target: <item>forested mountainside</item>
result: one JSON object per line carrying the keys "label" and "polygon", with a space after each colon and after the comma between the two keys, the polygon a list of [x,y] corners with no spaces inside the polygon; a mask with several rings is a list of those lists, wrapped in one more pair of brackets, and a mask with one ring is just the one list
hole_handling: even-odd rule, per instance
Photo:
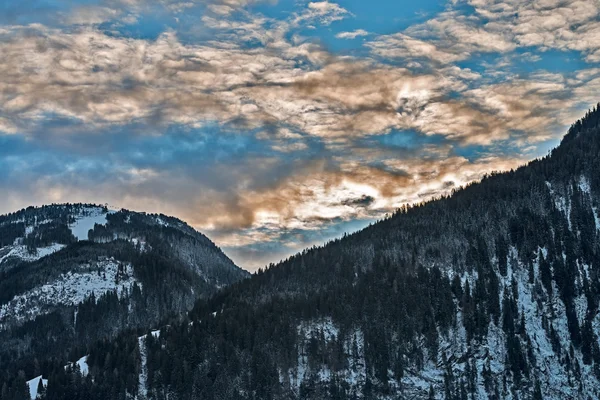
{"label": "forested mountainside", "polygon": [[48,357],[66,359],[100,339],[109,339],[126,329],[149,329],[168,317],[190,310],[198,299],[213,294],[220,288],[246,277],[248,273],[240,269],[207,238],[178,219],[161,215],[138,213],[126,210],[114,211],[102,206],[86,204],[67,204],[29,208],[0,217],[0,371],[33,362],[37,365]]}
{"label": "forested mountainside", "polygon": [[[600,299],[600,217],[600,111],[596,109],[572,126],[559,147],[546,157],[514,171],[490,176],[445,198],[398,210],[394,215],[359,232],[306,251],[228,287],[208,299],[200,299],[186,320],[174,320],[150,333],[126,332],[111,340],[103,340],[72,354],[69,360],[56,357],[7,368],[3,362],[1,400],[20,398],[27,389],[26,380],[42,374],[47,383],[40,379],[30,382],[30,387],[39,386],[38,397],[49,399],[436,399],[593,399],[600,398],[600,360],[598,303]],[[85,360],[65,369],[65,363],[81,358]]]}

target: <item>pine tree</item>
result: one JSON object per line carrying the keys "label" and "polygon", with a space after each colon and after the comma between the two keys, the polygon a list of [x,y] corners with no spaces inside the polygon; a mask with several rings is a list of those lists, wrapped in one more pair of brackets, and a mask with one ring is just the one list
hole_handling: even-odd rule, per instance
{"label": "pine tree", "polygon": [[38,385],[37,389],[37,393],[38,397],[44,398],[45,394],[45,387],[43,383],[43,379],[40,379]]}
{"label": "pine tree", "polygon": [[14,399],[21,399],[25,400],[30,398],[29,388],[26,381],[24,371],[19,371],[16,379],[14,385]]}
{"label": "pine tree", "polygon": [[435,391],[433,385],[430,384],[429,392],[428,395],[428,399],[431,400],[435,400],[436,398]]}
{"label": "pine tree", "polygon": [[540,385],[539,380],[536,380],[533,395],[533,400],[543,400],[543,396]]}

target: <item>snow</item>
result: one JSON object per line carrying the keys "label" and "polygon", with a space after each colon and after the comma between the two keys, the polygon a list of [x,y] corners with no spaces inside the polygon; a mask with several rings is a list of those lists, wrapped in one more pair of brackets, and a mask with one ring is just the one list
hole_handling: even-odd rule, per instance
{"label": "snow", "polygon": [[74,236],[79,240],[88,240],[88,234],[89,230],[94,228],[95,224],[103,225],[107,223],[106,214],[101,207],[92,207],[88,208],[84,208],[79,216],[75,216],[76,222],[70,225],[70,228]]}
{"label": "snow", "polygon": [[79,366],[80,371],[83,376],[87,376],[89,373],[89,367],[87,363],[88,356],[85,356],[81,358],[75,363]]}
{"label": "snow", "polygon": [[53,222],[53,220],[47,219],[40,222],[37,221],[37,216],[35,216],[35,221],[33,225],[26,226],[25,231],[25,237],[29,236],[34,231],[36,227]]}
{"label": "snow", "polygon": [[[331,370],[325,365],[321,365],[315,370],[311,370],[308,363],[307,348],[308,343],[313,337],[328,342],[335,340],[339,335],[339,330],[330,318],[313,321],[304,321],[296,328],[301,341],[298,352],[298,358],[297,365],[289,370],[287,374],[289,381],[294,389],[298,390],[303,381],[314,372],[318,380],[322,382],[327,382],[332,378],[333,374]],[[344,342],[344,349],[348,357],[350,363],[349,368],[345,371],[336,373],[353,387],[362,386],[366,378],[366,374],[363,349],[364,345],[364,341],[362,333],[359,329],[350,334]],[[284,380],[283,375],[279,379]]]}
{"label": "snow", "polygon": [[[542,318],[546,317],[552,323],[560,338],[563,351],[568,351],[570,342],[564,305],[557,293],[558,289],[554,283],[554,297],[545,301],[536,301],[536,285],[540,285],[538,259],[533,264],[535,280],[539,281],[534,284],[529,283],[527,266],[521,262],[517,250],[511,246],[506,277],[499,276],[501,291],[511,291],[511,282],[516,282],[518,294],[518,310],[524,312],[527,335],[531,343],[536,362],[534,367],[540,379],[545,398],[552,399],[575,398],[598,398],[596,392],[597,380],[584,378],[581,389],[573,384],[573,376],[565,367],[562,354],[554,352],[548,333],[542,326]],[[501,386],[505,375],[506,365],[506,336],[502,328],[491,323],[488,328],[488,335],[477,346],[478,351],[468,354],[474,349],[466,342],[461,313],[457,310],[458,324],[447,332],[440,332],[440,350],[437,356],[437,366],[434,360],[437,355],[426,355],[424,367],[418,370],[410,366],[406,369],[402,382],[402,393],[409,398],[426,398],[429,385],[433,385],[438,395],[443,392],[443,380],[444,368],[440,361],[442,353],[450,360],[455,376],[463,376],[465,365],[461,360],[469,359],[474,361],[477,371],[477,398],[484,399],[488,398],[483,382],[482,373],[484,366],[490,370],[494,381]],[[587,313],[587,302],[583,293],[579,292],[575,299],[575,307],[580,323]],[[581,369],[583,376],[594,377],[593,367],[583,364],[581,351],[576,348],[573,360]],[[596,333],[600,328],[600,313],[594,321],[593,329]],[[471,278],[463,272],[461,279],[463,283]],[[503,398],[512,399],[516,398],[508,391]],[[580,272],[590,266],[580,264]],[[519,393],[519,398],[528,398],[525,393]],[[397,387],[393,380],[389,380],[391,387]],[[541,248],[541,253],[547,255],[547,249]],[[350,365],[350,370],[357,367]]]}
{"label": "snow", "polygon": [[[30,396],[32,400],[36,399],[38,394],[37,390],[41,379],[44,387],[48,387],[48,380],[41,377],[43,376],[39,376],[31,380],[27,381],[28,387],[29,385]],[[70,367],[71,367],[75,364],[79,366],[79,369],[83,377],[89,375],[89,367],[87,363],[88,356],[86,355],[75,362],[64,366],[65,371]]]}
{"label": "snow", "polygon": [[[142,336],[138,337],[138,345],[140,354],[141,366],[139,376],[138,391],[138,395],[143,399],[147,398],[147,391],[148,393],[147,384],[147,350],[145,341],[147,334]],[[136,395],[136,399],[138,398]]]}
{"label": "snow", "polygon": [[591,187],[589,181],[585,176],[581,176],[580,179],[579,184],[579,188],[583,193],[590,194],[591,192]]}
{"label": "snow", "polygon": [[[537,309],[536,305],[533,300],[531,288],[529,284],[525,284],[526,280],[518,283],[518,303],[519,309],[524,311],[526,330],[536,351],[541,357],[538,358],[541,363],[540,368],[545,371],[556,371],[558,367],[557,362],[554,358],[554,353],[550,342],[548,336],[542,326],[541,321],[541,316]],[[533,267],[537,270],[538,260]],[[520,279],[527,279],[523,274]]]}
{"label": "snow", "polygon": [[328,341],[335,339],[339,333],[338,329],[329,317],[320,321],[305,322],[298,327],[298,332],[302,338],[303,337],[308,340],[312,337],[318,337],[322,334],[325,340]]}
{"label": "snow", "polygon": [[[500,299],[505,291],[512,292],[511,284],[516,283],[518,313],[523,312],[528,338],[520,338],[524,350],[530,341],[535,362],[532,366],[540,382],[545,398],[550,399],[570,398],[575,399],[597,398],[597,381],[594,377],[593,366],[583,364],[581,350],[575,348],[571,363],[581,369],[582,376],[590,379],[583,379],[579,388],[572,372],[565,364],[565,352],[569,352],[570,338],[564,304],[555,283],[552,297],[545,297],[545,289],[540,283],[539,260],[533,260],[534,283],[530,283],[528,267],[521,259],[516,248],[512,245],[509,249],[507,276],[498,276],[500,283]],[[443,392],[445,366],[442,361],[444,355],[456,377],[464,377],[466,366],[465,360],[472,360],[476,369],[476,399],[489,399],[482,376],[484,368],[490,371],[494,385],[502,388],[505,378],[511,386],[511,376],[506,372],[507,364],[506,335],[502,327],[491,322],[486,337],[468,344],[460,310],[457,303],[457,324],[445,332],[439,331],[439,350],[437,354],[428,354],[424,346],[424,366],[417,368],[413,365],[407,365],[401,383],[390,377],[389,383],[393,395],[380,397],[385,400],[394,398],[396,391],[400,391],[405,398],[426,398],[431,384],[435,388],[438,399]],[[348,384],[349,393],[361,398],[361,391],[365,381],[364,341],[360,329],[344,333],[343,342],[348,365],[345,369],[335,372],[324,365],[312,365],[308,364],[307,345],[312,337],[328,342],[339,337],[340,331],[330,318],[300,322],[297,328],[298,338],[298,358],[295,366],[286,371],[279,371],[281,383],[289,383],[293,392],[298,394],[301,383],[310,376],[323,383],[334,378]],[[579,286],[574,304],[581,325],[587,313],[587,301]],[[551,323],[560,338],[562,351],[554,352],[549,335],[543,325],[544,318]],[[526,391],[513,393],[509,390],[500,396],[507,399],[530,398],[531,393]],[[593,320],[594,332],[600,331],[600,313]],[[472,275],[464,273],[459,275],[463,284],[473,279]],[[580,263],[579,270],[582,274],[591,267]],[[538,251],[547,257],[548,249],[541,247]],[[565,211],[570,205],[565,204]]]}
{"label": "snow", "polygon": [[578,320],[580,327],[584,324],[586,316],[587,316],[587,306],[588,304],[587,299],[584,293],[582,293],[574,299],[574,305]]}
{"label": "snow", "polygon": [[47,379],[43,379],[41,375],[31,380],[27,381],[27,386],[28,384],[31,399],[34,400],[37,398],[38,392],[38,387],[41,379],[43,387],[47,387],[48,381]]}
{"label": "snow", "polygon": [[158,225],[162,226],[167,227],[170,225],[166,222],[160,217],[156,217],[156,221]]}
{"label": "snow", "polygon": [[76,365],[78,366],[82,376],[87,376],[89,373],[89,367],[87,363],[88,356],[87,355],[82,357],[78,360],[76,362],[70,363],[64,366],[65,371],[66,370],[70,367],[72,368]]}
{"label": "snow", "polygon": [[147,368],[147,353],[146,338],[150,335],[154,338],[159,338],[161,333],[161,329],[155,330],[148,334],[138,337],[138,345],[140,356],[141,367],[138,380],[138,393],[135,399],[146,399],[148,394],[147,381],[147,377],[148,373]]}
{"label": "snow", "polygon": [[[107,223],[106,216],[107,214],[102,207],[84,207],[74,214],[75,222],[69,226],[74,236],[79,240],[88,240],[88,231],[93,228],[95,224],[99,224],[103,225]],[[29,262],[34,261],[60,250],[66,245],[56,243],[46,247],[38,248],[35,254],[30,254],[26,246],[22,245],[24,238],[17,238],[13,246],[6,246],[0,250],[0,265],[9,260],[14,258]],[[25,227],[25,237],[33,233],[36,227],[52,222],[52,220],[37,221],[37,216],[34,223]],[[115,212],[109,209],[108,213]]]}
{"label": "snow", "polygon": [[[297,390],[305,379],[310,373],[306,348],[308,343],[311,338],[323,339],[329,341],[335,338],[338,334],[338,329],[333,323],[331,319],[327,318],[319,321],[305,321],[297,327],[298,336],[302,341],[298,353],[298,359],[297,366],[289,371],[288,376],[293,387]],[[327,381],[331,373],[328,368],[321,368],[316,372],[319,381]]]}
{"label": "snow", "polygon": [[402,385],[408,389],[409,387],[414,395],[412,398],[422,398],[428,391],[431,385],[440,385],[443,381],[443,373],[433,362],[429,362],[419,374],[412,371],[407,371],[406,376],[402,378]]}
{"label": "snow", "polygon": [[[588,178],[582,175],[580,178],[579,183],[579,187],[582,192],[588,195],[588,197],[591,201],[593,204],[592,197],[591,186]],[[600,230],[600,217],[598,211],[596,207],[592,206],[592,211],[594,218],[597,231],[598,230]]]}
{"label": "snow", "polygon": [[[350,362],[350,369],[344,379],[351,385],[363,385],[366,379],[366,371],[364,355],[364,336],[361,330],[355,330],[345,344],[345,350],[347,354],[351,355]],[[356,343],[356,353],[354,353],[354,343]]]}
{"label": "snow", "polygon": [[37,248],[36,253],[30,253],[25,245],[18,245],[12,246],[8,253],[0,257],[0,265],[6,261],[12,258],[16,258],[21,260],[30,262],[35,261],[42,258],[54,253],[64,248],[66,246],[62,244],[55,243],[49,246]]}
{"label": "snow", "polygon": [[79,271],[62,274],[55,280],[16,296],[9,302],[0,308],[0,330],[8,320],[15,320],[19,322],[30,320],[52,311],[52,307],[61,306],[75,306],[93,294],[98,297],[109,291],[116,290],[119,295],[123,294],[125,290],[130,290],[135,282],[133,275],[133,269],[130,264],[126,264],[117,282],[119,263],[111,258],[99,261],[93,265],[89,264],[80,266]]}
{"label": "snow", "polygon": [[151,249],[149,245],[146,242],[146,241],[140,238],[134,238],[136,237],[130,239],[130,240],[133,244],[133,245],[137,247],[139,244],[139,249],[142,253],[147,251]]}
{"label": "snow", "polygon": [[[562,196],[556,193],[556,192],[550,183],[546,182],[548,188],[558,210],[560,210],[566,217],[568,221],[569,227],[571,227],[570,214],[571,205],[569,200]],[[580,191],[588,196],[589,199],[592,200],[592,195],[591,186],[587,177],[582,175],[577,183]],[[600,230],[600,217],[598,211],[596,207],[592,206],[592,211],[594,218],[597,230]],[[568,192],[572,192],[569,189]]]}

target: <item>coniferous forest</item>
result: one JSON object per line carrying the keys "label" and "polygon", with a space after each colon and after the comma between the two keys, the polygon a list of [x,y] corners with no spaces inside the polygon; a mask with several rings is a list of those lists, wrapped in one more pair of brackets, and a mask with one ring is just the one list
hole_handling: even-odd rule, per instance
{"label": "coniferous forest", "polygon": [[[245,279],[212,266],[197,276],[182,260],[189,260],[189,242],[205,240],[178,229],[147,227],[143,215],[120,212],[107,216],[108,224],[95,226],[89,233],[89,241],[75,242],[59,222],[27,237],[23,245],[33,249],[59,240],[67,247],[51,256],[0,270],[0,305],[54,274],[61,274],[82,260],[112,257],[120,263],[114,278],[126,279],[126,265],[131,265],[135,282],[125,296],[116,290],[98,298],[92,296],[69,308],[54,311],[1,332],[5,345],[0,345],[0,400],[29,399],[29,379],[42,375],[48,384],[39,384],[39,399],[175,399],[238,400],[347,399],[600,399],[600,140],[600,110],[596,108],[571,127],[559,146],[547,156],[507,173],[494,173],[443,198],[404,208],[361,231],[302,252]],[[0,244],[10,244],[22,235],[28,221],[19,215],[0,219]],[[206,295],[198,296],[175,295],[181,286],[203,289]],[[223,283],[212,287],[202,277],[212,274]],[[129,238],[144,236],[145,252]],[[84,369],[75,361],[87,356]]]}

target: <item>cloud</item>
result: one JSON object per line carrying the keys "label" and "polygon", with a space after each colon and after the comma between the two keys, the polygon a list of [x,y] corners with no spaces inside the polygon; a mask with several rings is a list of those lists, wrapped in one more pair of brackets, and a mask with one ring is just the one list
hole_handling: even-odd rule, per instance
{"label": "cloud", "polygon": [[402,33],[395,33],[397,34],[379,36],[377,39],[365,44],[371,49],[373,53],[381,57],[388,58],[405,60],[426,58],[444,64],[446,64],[468,58],[469,54],[465,52],[457,53],[440,49],[433,43],[426,41],[417,39]]}
{"label": "cloud", "polygon": [[379,36],[367,44],[375,54],[384,57],[406,59],[425,59],[442,64],[448,64],[467,59],[476,54],[485,53],[504,53],[514,50],[516,45],[506,33],[487,30],[480,24],[471,19],[452,11],[443,13],[434,18],[429,20],[422,24],[410,27],[403,32]]}
{"label": "cloud", "polygon": [[103,22],[115,19],[122,14],[119,10],[107,7],[95,6],[77,6],[67,16],[64,21],[68,24],[83,25],[91,25],[103,23]]}
{"label": "cloud", "polygon": [[375,198],[371,196],[362,194],[363,195],[358,198],[351,198],[342,200],[342,204],[346,206],[355,207],[367,207],[372,204],[375,200]]}
{"label": "cloud", "polygon": [[576,102],[569,96],[573,88],[562,81],[557,82],[548,77],[540,76],[535,79],[523,80],[515,79],[510,82],[483,85],[463,91],[463,101],[450,100],[438,101],[418,92],[414,92],[402,95],[402,129],[415,128],[427,134],[440,134],[469,143],[486,145],[513,137],[514,141],[535,142],[546,140],[573,120]]}
{"label": "cloud", "polygon": [[[61,116],[96,126],[107,126],[135,122],[147,124],[157,131],[174,123],[198,128],[217,123],[248,130],[274,130],[289,129],[323,139],[331,145],[354,137],[385,133],[393,129],[414,129],[430,135],[442,135],[469,143],[486,144],[516,136],[527,136],[527,141],[548,138],[548,127],[565,120],[557,111],[571,109],[566,94],[573,86],[566,83],[527,79],[515,80],[516,84],[492,83],[471,88],[481,75],[452,65],[416,72],[408,65],[404,68],[372,60],[337,56],[310,42],[286,38],[286,34],[299,20],[314,21],[348,14],[339,5],[327,2],[312,3],[283,23],[248,15],[245,20],[203,18],[207,25],[225,35],[223,39],[204,44],[182,43],[175,32],[167,31],[154,41],[111,36],[91,27],[65,31],[37,25],[10,28],[1,34],[0,50],[9,56],[0,61],[0,101],[3,111],[1,129],[6,132],[33,131],[45,115]],[[448,30],[457,44],[449,52],[423,40],[415,40],[403,34],[380,37],[367,45],[382,57],[401,57],[405,60],[424,57],[446,64],[465,58],[474,47],[473,40],[461,43],[463,37],[480,36],[480,32],[467,29],[459,20],[452,29],[444,21],[426,22],[438,32]],[[274,144],[275,150],[290,151],[306,148],[301,141]],[[247,48],[241,39],[256,38],[263,45]],[[398,39],[404,48],[384,45]],[[506,47],[497,43],[487,49]],[[425,28],[411,28],[415,33]]]}
{"label": "cloud", "polygon": [[[108,203],[114,206],[153,212],[167,212],[182,218],[227,248],[239,248],[239,252],[269,243],[279,243],[288,249],[280,253],[287,255],[307,243],[313,243],[330,238],[324,232],[330,227],[357,221],[372,221],[394,210],[400,203],[420,201],[449,191],[448,181],[460,185],[478,178],[485,172],[514,166],[523,160],[498,158],[474,162],[452,154],[452,147],[438,148],[433,152],[419,146],[401,156],[397,151],[374,148],[366,143],[355,143],[331,151],[312,144],[308,149],[283,158],[265,150],[265,138],[251,142],[237,138],[235,134],[207,135],[194,131],[173,132],[163,137],[127,134],[132,128],[119,132],[88,132],[92,139],[97,135],[100,146],[90,143],[97,150],[79,148],[75,142],[68,147],[53,140],[61,135],[50,131],[51,136],[27,140],[17,135],[0,143],[0,167],[3,171],[0,188],[10,193],[0,212],[13,210],[18,204],[25,204],[35,199],[36,204],[71,201]],[[241,264],[256,268],[259,264]]]}
{"label": "cloud", "polygon": [[[0,62],[0,99],[6,120],[25,129],[34,129],[37,122],[48,114],[57,115],[97,126],[128,123],[137,121],[155,125],[181,124],[198,127],[215,121],[251,129],[258,129],[283,123],[311,135],[330,138],[378,133],[403,125],[399,107],[407,108],[407,101],[425,102],[440,97],[448,90],[461,90],[464,84],[452,76],[414,75],[407,70],[355,60],[347,61],[328,55],[318,47],[286,44],[274,51],[270,48],[246,49],[239,47],[202,46],[182,45],[174,33],[165,33],[155,41],[111,37],[92,29],[84,29],[71,34],[40,27],[16,28],[4,35],[0,48],[8,56]],[[305,67],[298,67],[298,61],[306,60]]]}
{"label": "cloud", "polygon": [[[7,194],[0,211],[11,211],[35,200],[39,203],[66,201],[108,202],[118,207],[164,212],[183,218],[254,267],[268,259],[267,251],[279,257],[384,216],[403,203],[421,202],[479,178],[488,171],[510,169],[532,157],[531,146],[557,138],[582,109],[597,101],[600,73],[593,65],[584,70],[568,72],[529,71],[517,74],[511,68],[517,59],[539,61],[546,49],[578,50],[591,62],[596,52],[594,18],[572,12],[594,14],[594,9],[573,1],[561,1],[555,16],[544,3],[472,1],[473,11],[451,7],[429,20],[399,32],[378,36],[360,29],[335,35],[343,40],[364,37],[364,48],[341,54],[302,34],[318,24],[326,26],[353,15],[340,5],[329,1],[302,3],[283,20],[249,11],[250,1],[157,2],[131,0],[102,2],[60,13],[61,24],[6,25],[0,28],[0,190]],[[200,33],[182,31],[174,24],[155,39],[133,38],[115,28],[127,18],[135,18],[148,5],[183,18],[183,13],[202,10]],[[497,55],[480,63],[470,62],[482,55]],[[472,156],[465,156],[473,147],[479,149]],[[109,19],[109,29],[100,26]]]}
{"label": "cloud", "polygon": [[336,33],[336,38],[343,39],[354,39],[361,36],[366,36],[370,33],[363,29],[357,29],[357,30],[346,32],[341,32],[337,34]]}
{"label": "cloud", "polygon": [[321,1],[317,2],[309,2],[307,10],[298,17],[295,22],[298,22],[302,20],[309,20],[318,19],[323,25],[328,25],[335,21],[341,20],[351,14],[348,11],[336,3],[332,3],[328,1]]}
{"label": "cloud", "polygon": [[554,1],[538,0],[525,2],[514,0],[499,1],[495,0],[471,0],[467,1],[476,11],[472,14],[466,13],[464,8],[452,8],[421,24],[411,26],[403,32],[389,35],[381,35],[369,45],[376,54],[389,57],[423,57],[442,63],[448,63],[466,59],[475,54],[484,53],[508,53],[519,47],[536,47],[542,50],[552,49],[580,51],[584,54],[588,62],[596,62],[600,60],[600,22],[598,18],[600,11],[600,5],[594,2],[577,0]]}

